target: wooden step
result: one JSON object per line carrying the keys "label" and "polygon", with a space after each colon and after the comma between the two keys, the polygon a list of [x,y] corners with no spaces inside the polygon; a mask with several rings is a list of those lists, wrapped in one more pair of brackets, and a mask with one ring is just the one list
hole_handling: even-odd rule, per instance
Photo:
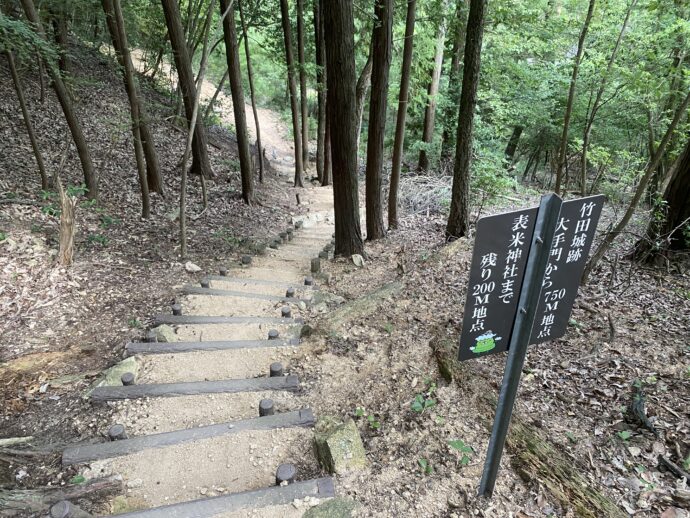
{"label": "wooden step", "polygon": [[310,299],[304,299],[293,297],[276,296],[270,295],[251,293],[239,291],[227,290],[212,288],[204,288],[191,285],[185,285],[182,289],[183,293],[196,295],[217,296],[237,297],[271,301],[275,302],[296,303],[302,302],[309,303]]}
{"label": "wooden step", "polygon": [[300,318],[266,317],[243,317],[221,316],[175,315],[160,314],[155,316],[153,320],[153,327],[163,324],[176,325],[220,324],[274,324],[283,325],[302,324],[304,319]]}
{"label": "wooden step", "polygon": [[[231,283],[262,285],[276,287],[278,286],[287,288],[292,287],[303,290],[318,290],[318,287],[314,286],[307,286],[302,284],[298,284],[294,282],[278,281],[258,279],[247,278],[228,276],[210,275],[205,278],[212,281],[221,281]],[[305,275],[306,278],[309,275]]]}
{"label": "wooden step", "polygon": [[197,351],[212,351],[241,349],[264,348],[294,346],[299,345],[300,341],[298,338],[280,339],[270,340],[250,340],[191,342],[133,342],[125,345],[125,349],[128,355],[141,354],[152,354],[179,353]]}
{"label": "wooden step", "polygon": [[308,408],[299,410],[272,415],[217,424],[173,431],[96,444],[77,445],[64,450],[62,457],[62,462],[64,466],[131,454],[147,449],[161,448],[177,444],[248,431],[265,430],[292,427],[310,427],[316,422],[312,410]]}
{"label": "wooden step", "polygon": [[330,498],[336,496],[333,479],[329,477],[316,479],[302,481],[283,486],[277,486],[179,503],[156,508],[115,515],[119,518],[205,518],[240,510],[283,505],[289,504],[297,499],[303,499],[308,496],[318,498]]}
{"label": "wooden step", "polygon": [[250,392],[269,390],[278,390],[295,391],[299,389],[299,381],[297,376],[289,375],[290,376],[267,377],[241,379],[155,384],[147,384],[124,386],[109,386],[97,387],[92,390],[89,396],[92,401],[105,401],[142,398],[149,397],[172,397],[188,395],[223,393]]}

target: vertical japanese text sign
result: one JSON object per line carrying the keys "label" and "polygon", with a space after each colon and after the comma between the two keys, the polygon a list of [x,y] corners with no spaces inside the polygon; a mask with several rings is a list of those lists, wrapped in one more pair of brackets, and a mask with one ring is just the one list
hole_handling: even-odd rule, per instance
{"label": "vertical japanese text sign", "polygon": [[[537,211],[537,207],[483,218],[478,221],[458,356],[460,361],[507,350],[517,307],[517,301],[524,277],[527,255],[532,238]],[[605,197],[600,195],[563,202],[557,229],[554,237],[530,342],[534,344],[561,337],[566,331],[572,307],[592,242]]]}

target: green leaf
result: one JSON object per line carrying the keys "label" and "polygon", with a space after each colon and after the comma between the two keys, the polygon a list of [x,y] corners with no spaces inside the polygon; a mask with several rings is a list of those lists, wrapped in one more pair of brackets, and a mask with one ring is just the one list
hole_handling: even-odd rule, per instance
{"label": "green leaf", "polygon": [[70,479],[69,482],[72,484],[81,484],[85,482],[86,480],[84,476],[82,475],[76,475]]}
{"label": "green leaf", "polygon": [[622,440],[625,441],[629,440],[632,436],[632,432],[628,430],[625,430],[617,432],[618,437]]}
{"label": "green leaf", "polygon": [[421,458],[417,460],[419,465],[422,469],[423,473],[428,475],[432,473],[433,473],[433,467],[427,459]]}

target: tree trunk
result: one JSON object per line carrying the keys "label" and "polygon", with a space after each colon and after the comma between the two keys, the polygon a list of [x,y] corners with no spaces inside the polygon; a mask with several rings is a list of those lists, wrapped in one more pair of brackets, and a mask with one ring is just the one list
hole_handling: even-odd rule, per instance
{"label": "tree trunk", "polygon": [[433,142],[433,138],[437,100],[442,69],[446,27],[444,18],[440,23],[437,35],[434,62],[431,75],[431,80],[428,87],[427,94],[427,102],[423,126],[422,139],[423,148],[420,151],[418,163],[418,170],[422,171],[429,169],[429,161],[427,149]]}
{"label": "tree trunk", "polygon": [[292,117],[292,122],[294,138],[295,166],[295,172],[294,187],[303,187],[303,166],[302,143],[296,81],[295,78],[295,71],[290,24],[288,0],[280,0],[281,12],[281,19],[283,31],[285,48],[288,80],[288,85]]}
{"label": "tree trunk", "polygon": [[677,110],[673,119],[659,145],[654,156],[650,157],[650,161],[643,176],[640,180],[634,195],[625,213],[619,222],[615,226],[613,230],[607,233],[588,262],[584,270],[581,284],[585,284],[588,280],[589,276],[598,263],[608,250],[615,239],[625,228],[631,219],[652,175],[655,171],[664,156],[668,143],[680,120],[690,103],[690,93],[689,91],[681,105]]}
{"label": "tree trunk", "polygon": [[410,73],[414,43],[414,33],[416,17],[416,0],[408,0],[407,8],[403,57],[397,115],[392,162],[388,208],[388,223],[390,229],[397,229],[399,225],[397,212],[399,183],[404,145],[406,119],[409,96]]}
{"label": "tree trunk", "polygon": [[521,135],[524,129],[523,126],[517,125],[514,128],[508,143],[504,152],[505,166],[508,167],[512,164],[513,160],[519,141]]}
{"label": "tree trunk", "polygon": [[366,218],[367,240],[375,240],[385,237],[385,229],[383,221],[382,194],[382,175],[385,131],[389,77],[389,73],[392,56],[392,36],[393,0],[377,0],[375,4],[374,13],[375,17],[372,37],[373,63],[373,71],[370,104],[367,150],[366,179]]}
{"label": "tree trunk", "polygon": [[462,58],[464,54],[466,18],[465,0],[456,0],[455,30],[451,55],[451,64],[449,74],[448,90],[447,94],[450,101],[443,115],[443,130],[441,152],[443,158],[450,158],[451,149],[450,148],[453,127],[452,122],[457,109],[458,100],[460,95],[460,74],[462,63]]}
{"label": "tree trunk", "polygon": [[245,51],[249,88],[256,133],[256,142],[259,166],[259,182],[263,184],[264,178],[264,173],[263,150],[261,140],[260,123],[258,115],[254,86],[253,75],[247,32],[247,28],[244,17],[242,6],[242,0],[238,0],[238,7],[242,29]]}
{"label": "tree trunk", "polygon": [[470,6],[468,18],[464,59],[464,71],[458,118],[456,146],[451,204],[448,222],[446,229],[446,238],[453,239],[466,236],[469,230],[469,203],[470,170],[472,155],[472,141],[474,113],[477,99],[477,90],[480,72],[481,48],[484,22],[487,0],[470,0]]}
{"label": "tree trunk", "polygon": [[363,114],[366,96],[369,89],[373,66],[373,39],[370,45],[369,53],[365,64],[358,78],[356,86],[356,105],[357,111],[356,115],[357,125],[356,138],[358,151],[359,149],[359,145],[363,118]]}
{"label": "tree trunk", "polygon": [[218,96],[222,90],[224,85],[227,80],[230,72],[226,69],[224,74],[221,79],[213,95],[208,104],[204,113],[204,120],[208,120],[213,110],[213,106],[214,106]]}
{"label": "tree trunk", "polygon": [[580,192],[583,197],[587,191],[587,157],[593,124],[598,111],[602,104],[603,96],[608,78],[616,58],[617,53],[626,30],[631,13],[638,0],[631,0],[615,44],[608,61],[607,67],[602,77],[592,106],[583,131],[583,142],[580,167]]}
{"label": "tree trunk", "polygon": [[238,146],[238,150],[242,183],[242,195],[244,202],[250,205],[254,202],[253,181],[253,175],[247,130],[244,95],[243,91],[240,67],[240,62],[234,14],[234,3],[230,3],[226,0],[220,0],[221,17],[231,7],[223,19],[223,28],[230,85]]}
{"label": "tree trunk", "polygon": [[51,12],[52,21],[54,36],[54,41],[58,48],[58,63],[59,69],[63,75],[69,75],[71,68],[69,58],[68,19],[63,6],[61,6]]}
{"label": "tree trunk", "polygon": [[[161,0],[172,49],[187,120],[189,127],[194,109],[194,101],[197,95],[189,54],[183,31],[177,2],[173,0]],[[213,177],[207,149],[207,136],[203,124],[195,124],[192,146],[192,154],[193,160],[190,173],[202,175],[207,179]]]}
{"label": "tree trunk", "polygon": [[49,189],[49,182],[42,156],[26,104],[21,83],[15,65],[13,54],[9,51],[5,52],[8,62],[10,71],[15,88],[31,145],[38,167],[41,179],[41,188],[45,190]]}
{"label": "tree trunk", "polygon": [[584,51],[584,44],[593,14],[596,0],[589,0],[589,5],[587,14],[579,36],[577,51],[574,61],[568,96],[564,118],[563,129],[557,160],[556,173],[556,184],[554,190],[557,194],[560,194],[563,180],[563,170],[567,155],[569,126],[574,103],[575,94],[579,69]]}
{"label": "tree trunk", "polygon": [[[144,148],[142,140],[144,133],[142,127],[145,115],[141,104],[137,85],[134,78],[133,66],[130,57],[124,22],[121,9],[120,0],[103,0],[106,17],[111,13],[115,16],[107,23],[115,25],[108,25],[113,37],[114,47],[120,58],[120,62],[123,67],[123,74],[130,104],[134,147],[142,199],[142,217],[147,219],[150,215],[150,208],[149,189],[146,166],[144,160]],[[155,158],[155,173],[158,177],[158,184],[161,184],[157,159],[154,149],[153,154]],[[146,134],[150,136],[147,126]],[[110,5],[106,4],[110,1]]]}
{"label": "tree trunk", "polygon": [[358,191],[356,125],[356,89],[353,5],[352,0],[327,0],[324,5],[325,40],[328,72],[327,99],[329,125],[331,133],[331,149],[334,174],[333,179],[336,245],[334,254],[345,256],[364,253],[360,224]]}
{"label": "tree trunk", "polygon": [[[326,104],[326,119],[325,128],[324,151],[324,166],[322,186],[326,186],[332,184],[332,164],[331,141],[330,121],[328,115],[328,101]],[[325,38],[324,40],[324,46],[325,44]],[[327,75],[325,77],[327,80]],[[327,89],[327,82],[326,87]]]}
{"label": "tree trunk", "polygon": [[304,0],[297,0],[297,35],[299,70],[301,113],[302,145],[302,149],[303,165],[305,170],[309,169],[309,125],[307,95],[307,88],[306,65],[304,51]]}
{"label": "tree trunk", "polygon": [[[84,175],[88,199],[98,199],[98,183],[95,171],[93,167],[89,150],[79,120],[76,115],[71,99],[59,72],[50,64],[46,63],[48,72],[52,80],[53,86],[63,111],[68,126],[75,144],[82,167]],[[41,37],[45,39],[45,34],[38,14],[34,5],[33,0],[21,0],[27,19],[35,26],[36,30]]]}
{"label": "tree trunk", "polygon": [[316,154],[316,164],[317,176],[323,186],[324,174],[324,158],[326,115],[326,69],[322,10],[321,5],[324,0],[313,0],[315,47],[316,77],[318,97],[317,151]]}

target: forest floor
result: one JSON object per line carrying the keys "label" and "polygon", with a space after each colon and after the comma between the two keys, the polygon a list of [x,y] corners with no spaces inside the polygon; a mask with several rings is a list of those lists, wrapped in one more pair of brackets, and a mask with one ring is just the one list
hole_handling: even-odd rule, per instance
{"label": "forest floor", "polygon": [[[358,268],[349,257],[324,263],[324,290],[339,296],[345,313],[313,310],[306,316],[316,331],[291,366],[305,386],[299,398],[319,415],[351,416],[357,423],[367,451],[368,468],[337,478],[337,491],[362,503],[361,516],[482,516],[486,517],[597,516],[596,510],[574,507],[584,486],[610,500],[626,515],[669,518],[687,516],[690,494],[684,482],[658,468],[659,454],[681,466],[690,455],[690,276],[687,263],[676,261],[658,269],[636,265],[624,258],[631,241],[622,240],[579,294],[566,337],[529,349],[514,419],[550,449],[545,457],[524,455],[539,450],[539,444],[521,440],[514,425],[492,500],[476,498],[505,356],[495,355],[452,367],[452,380],[439,371],[459,335],[473,242],[465,239],[446,246],[443,237],[444,219],[433,211],[427,215],[404,215],[400,229],[366,247],[366,263]],[[97,436],[112,421],[111,411],[96,412],[80,395],[102,369],[120,359],[125,341],[140,338],[151,316],[170,304],[174,286],[193,278],[178,257],[175,195],[154,198],[152,219],[141,221],[124,92],[109,60],[94,53],[76,51],[80,65],[89,69],[89,80],[75,77],[80,109],[101,175],[102,200],[97,205],[79,204],[76,263],[68,270],[54,266],[58,219],[47,210],[54,202],[29,183],[34,167],[13,92],[7,82],[0,83],[0,138],[6,143],[0,161],[7,172],[0,181],[0,198],[31,200],[37,205],[0,204],[0,229],[7,237],[0,244],[0,302],[2,437],[34,435],[38,447]],[[259,205],[242,205],[236,161],[227,151],[210,149],[217,178],[210,186],[208,209],[202,213],[198,182],[190,187],[191,210],[189,259],[207,272],[233,261],[245,247],[282,229],[290,216],[308,209],[296,206],[289,178],[271,175],[259,190]],[[17,459],[0,456],[0,485],[27,487],[64,484],[77,471],[62,469],[53,457]],[[25,94],[39,110],[32,110],[48,166],[55,167],[64,148],[56,136],[66,134],[52,95],[40,106],[38,79],[25,72]],[[177,164],[185,135],[157,122],[154,129],[169,193],[177,193]],[[648,413],[656,434],[632,421],[627,412],[636,380],[644,387]],[[146,91],[153,121],[160,121],[171,109],[164,94]],[[289,146],[282,140],[285,134],[274,117],[275,139],[267,134],[264,143],[288,163]],[[63,180],[72,185],[80,183],[78,162],[72,153]],[[491,207],[495,213],[536,203],[534,196],[512,193],[525,201]],[[410,407],[417,396],[434,404],[421,413]],[[578,475],[579,488],[563,484],[565,471]],[[462,454],[448,444],[459,439],[472,450]],[[388,294],[374,304],[366,302],[384,286]],[[601,229],[615,216],[607,209]]]}

